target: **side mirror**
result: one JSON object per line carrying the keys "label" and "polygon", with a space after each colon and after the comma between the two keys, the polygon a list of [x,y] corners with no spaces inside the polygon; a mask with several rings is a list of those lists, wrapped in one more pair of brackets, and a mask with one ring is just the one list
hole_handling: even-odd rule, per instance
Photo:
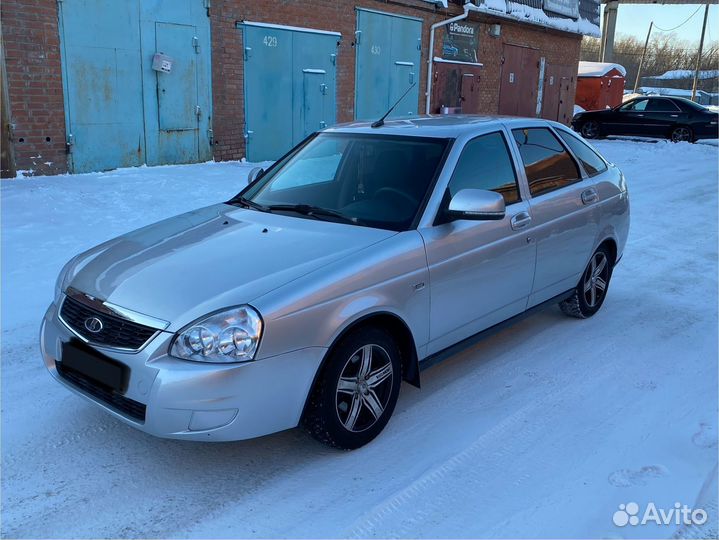
{"label": "side mirror", "polygon": [[448,212],[449,217],[456,219],[479,220],[499,220],[505,218],[505,203],[502,195],[492,191],[477,189],[463,189],[454,195],[449,203]]}
{"label": "side mirror", "polygon": [[250,184],[261,177],[264,173],[265,172],[263,168],[259,167],[255,167],[249,171],[247,182],[248,180],[248,184]]}

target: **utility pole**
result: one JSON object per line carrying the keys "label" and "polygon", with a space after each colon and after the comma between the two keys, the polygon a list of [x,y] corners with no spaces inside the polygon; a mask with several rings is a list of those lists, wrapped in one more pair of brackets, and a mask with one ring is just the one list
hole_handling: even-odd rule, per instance
{"label": "utility pole", "polygon": [[649,27],[649,28],[645,42],[644,48],[641,56],[636,79],[635,84],[633,89],[633,93],[637,94],[637,89],[639,85],[643,64],[645,57],[650,37],[651,32],[653,27],[653,21],[651,21]]}
{"label": "utility pole", "polygon": [[709,10],[709,3],[707,2],[705,9],[703,24],[700,40],[696,63],[695,72],[692,89],[691,100],[694,101],[696,97],[697,87],[699,75],[701,64],[701,60],[706,29]]}

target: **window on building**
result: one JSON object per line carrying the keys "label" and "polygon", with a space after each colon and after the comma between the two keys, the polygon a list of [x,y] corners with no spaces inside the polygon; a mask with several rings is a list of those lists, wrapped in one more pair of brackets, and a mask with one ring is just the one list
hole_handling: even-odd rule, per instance
{"label": "window on building", "polygon": [[607,166],[605,162],[594,150],[575,134],[571,132],[563,130],[559,130],[560,137],[573,153],[576,158],[581,162],[588,175],[592,176],[606,170]]}
{"label": "window on building", "polygon": [[467,143],[463,149],[448,186],[450,198],[463,189],[481,189],[500,193],[503,197],[507,206],[520,200],[518,185],[516,175],[504,136],[499,132],[478,137]]}
{"label": "window on building", "polygon": [[519,148],[531,194],[534,197],[559,189],[576,182],[582,179],[576,164],[557,138],[546,128],[513,129],[512,133]]}

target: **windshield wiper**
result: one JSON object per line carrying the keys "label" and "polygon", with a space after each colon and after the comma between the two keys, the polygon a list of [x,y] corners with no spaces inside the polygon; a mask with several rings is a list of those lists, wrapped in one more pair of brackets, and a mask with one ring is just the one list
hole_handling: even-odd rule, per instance
{"label": "windshield wiper", "polygon": [[233,198],[228,202],[231,204],[237,204],[253,209],[264,212],[268,212],[269,208],[268,207],[241,196]]}
{"label": "windshield wiper", "polygon": [[286,211],[295,212],[318,219],[323,219],[323,217],[331,217],[345,223],[358,224],[359,220],[356,218],[352,218],[333,210],[311,205],[303,204],[274,204],[266,207],[268,211]]}

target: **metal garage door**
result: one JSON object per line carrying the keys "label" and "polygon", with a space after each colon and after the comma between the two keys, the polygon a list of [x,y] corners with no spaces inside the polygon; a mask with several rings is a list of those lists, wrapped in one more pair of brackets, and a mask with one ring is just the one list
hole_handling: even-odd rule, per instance
{"label": "metal garage door", "polygon": [[[421,35],[422,23],[420,19],[399,16],[363,9],[357,9],[355,115],[356,119],[376,119],[383,115],[412,84],[418,82],[421,58]],[[415,84],[414,88],[409,92],[392,113],[392,117],[414,115],[418,110],[419,86]]]}
{"label": "metal garage door", "polygon": [[540,55],[538,50],[527,47],[505,44],[503,48],[503,62],[501,70],[501,77],[499,108],[499,114],[517,116],[532,117],[536,116],[537,99],[539,79],[539,65]]}
{"label": "metal garage door", "polygon": [[[183,163],[210,159],[211,106],[209,18],[204,0],[143,0],[65,0],[59,1],[64,92],[67,137],[70,144],[70,171],[85,172],[145,164]],[[169,73],[153,71],[152,58],[158,51],[173,60]]]}
{"label": "metal garage door", "polygon": [[247,157],[251,162],[277,159],[310,134],[335,122],[336,98],[336,56],[339,33],[317,31],[245,22],[243,26],[244,56],[244,79]]}

